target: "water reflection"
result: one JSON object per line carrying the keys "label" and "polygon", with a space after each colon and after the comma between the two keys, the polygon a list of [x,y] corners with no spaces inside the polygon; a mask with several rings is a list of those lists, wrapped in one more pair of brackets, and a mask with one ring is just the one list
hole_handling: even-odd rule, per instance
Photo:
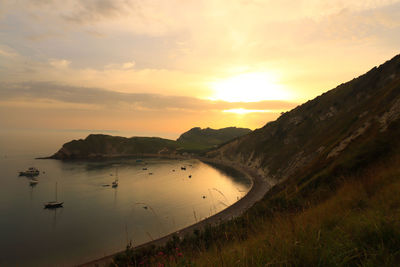
{"label": "water reflection", "polygon": [[[201,220],[218,212],[235,202],[248,191],[250,183],[239,176],[233,179],[226,170],[220,170],[196,160],[187,160],[145,159],[140,162],[129,159],[104,161],[66,162],[52,160],[10,159],[0,159],[0,169],[4,171],[3,185],[0,189],[0,259],[0,265],[38,266],[51,266],[61,263],[70,265],[100,257],[124,249],[127,244],[137,245],[165,235]],[[17,176],[17,171],[28,166],[36,166],[41,172],[37,179],[38,183],[30,185],[29,180]],[[58,185],[58,199],[64,200],[64,208],[49,210],[43,209],[43,203],[53,199],[56,181]],[[102,186],[113,182],[118,176],[118,187]],[[29,196],[27,196],[26,182],[29,184]]]}

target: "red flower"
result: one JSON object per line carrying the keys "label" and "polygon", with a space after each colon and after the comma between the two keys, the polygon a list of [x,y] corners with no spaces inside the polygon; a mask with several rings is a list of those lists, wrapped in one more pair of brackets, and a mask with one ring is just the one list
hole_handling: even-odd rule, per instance
{"label": "red flower", "polygon": [[178,257],[182,257],[184,255],[180,252],[176,255],[178,255]]}

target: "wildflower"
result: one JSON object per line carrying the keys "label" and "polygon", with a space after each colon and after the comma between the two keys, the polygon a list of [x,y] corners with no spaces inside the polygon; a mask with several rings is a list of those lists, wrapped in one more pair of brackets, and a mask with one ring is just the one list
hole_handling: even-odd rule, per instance
{"label": "wildflower", "polygon": [[158,254],[158,256],[163,256],[164,254],[161,250]]}
{"label": "wildflower", "polygon": [[180,252],[176,255],[179,257],[182,257],[183,255],[184,254]]}

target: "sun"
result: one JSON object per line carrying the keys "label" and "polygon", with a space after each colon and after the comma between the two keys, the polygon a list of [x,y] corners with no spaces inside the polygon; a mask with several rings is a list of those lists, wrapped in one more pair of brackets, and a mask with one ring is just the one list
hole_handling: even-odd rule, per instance
{"label": "sun", "polygon": [[245,73],[225,79],[214,81],[210,85],[214,92],[210,99],[215,100],[221,100],[229,102],[256,102],[264,100],[287,100],[289,97],[288,93],[277,83],[271,74],[264,72],[255,72],[251,73]]}

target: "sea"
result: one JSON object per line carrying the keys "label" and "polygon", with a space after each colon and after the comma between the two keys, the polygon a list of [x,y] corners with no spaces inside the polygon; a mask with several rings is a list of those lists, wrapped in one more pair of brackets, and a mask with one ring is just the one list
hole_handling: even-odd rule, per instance
{"label": "sea", "polygon": [[[161,237],[193,224],[223,210],[243,197],[250,190],[251,182],[245,176],[215,168],[196,159],[179,160],[155,158],[130,158],[95,161],[63,161],[47,159],[35,159],[53,154],[66,142],[73,139],[85,138],[88,132],[76,131],[8,131],[0,130],[0,266],[71,266],[89,261],[124,250],[128,244],[138,245]],[[40,172],[36,184],[32,184],[29,177],[19,176],[19,172],[27,169],[35,166]],[[55,200],[64,202],[63,207],[55,209],[44,209],[44,203]],[[118,187],[114,188],[109,185],[118,178]]]}

